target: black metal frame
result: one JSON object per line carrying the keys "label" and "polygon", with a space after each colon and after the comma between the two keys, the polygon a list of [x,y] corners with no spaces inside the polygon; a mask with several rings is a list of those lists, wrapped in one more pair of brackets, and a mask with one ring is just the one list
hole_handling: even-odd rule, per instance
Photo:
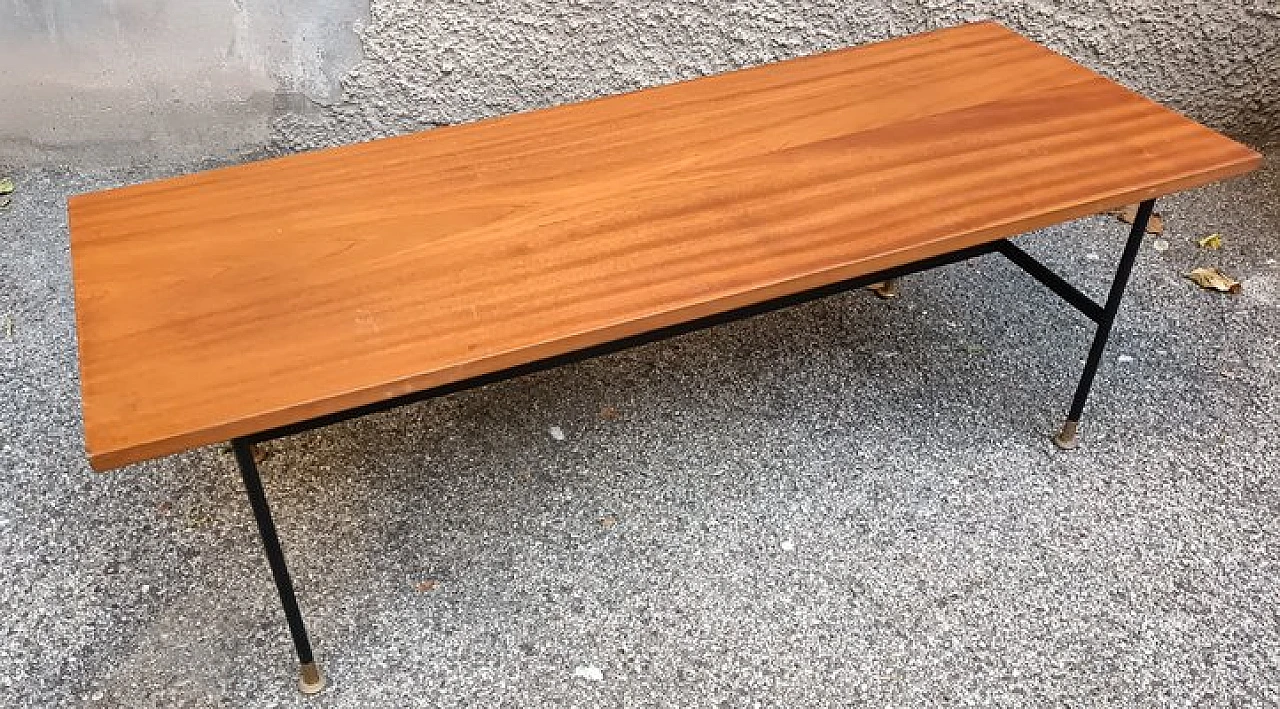
{"label": "black metal frame", "polygon": [[1078,425],[1117,314],[1118,309],[1154,205],[1154,199],[1140,204],[1105,303],[1100,305],[1006,238],[798,293],[669,326],[495,372],[236,438],[232,444],[301,667],[298,687],[308,694],[322,690],[324,681],[316,663],[253,454],[253,444],[290,436],[350,419],[588,359],[702,329],[750,317],[995,252],[1000,253],[1093,321],[1098,326],[1063,429],[1053,439],[1061,449],[1076,448]]}

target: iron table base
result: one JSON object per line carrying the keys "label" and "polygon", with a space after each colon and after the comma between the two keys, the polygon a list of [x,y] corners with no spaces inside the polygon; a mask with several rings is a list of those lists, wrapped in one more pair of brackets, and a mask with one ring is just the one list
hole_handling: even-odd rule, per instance
{"label": "iron table base", "polygon": [[903,276],[997,252],[1009,259],[1095,323],[1096,331],[1064,425],[1053,441],[1063,450],[1078,446],[1078,426],[1154,206],[1154,199],[1140,204],[1105,303],[1100,305],[1007,239],[999,240],[776,299],[717,314],[461,381],[234,439],[232,445],[300,664],[298,687],[309,695],[323,690],[326,682],[316,662],[253,454],[254,444],[311,430],[342,421],[540,371],[772,311],[854,289],[879,284],[878,293],[883,296],[896,296],[897,280]]}

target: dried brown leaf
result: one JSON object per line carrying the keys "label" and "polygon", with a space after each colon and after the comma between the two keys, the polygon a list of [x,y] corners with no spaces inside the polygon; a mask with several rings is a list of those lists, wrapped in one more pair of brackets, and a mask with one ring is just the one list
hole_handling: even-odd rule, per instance
{"label": "dried brown leaf", "polygon": [[1198,268],[1183,274],[1204,289],[1233,294],[1241,293],[1242,285],[1237,281],[1222,273],[1217,268]]}
{"label": "dried brown leaf", "polygon": [[[1138,210],[1138,205],[1131,205],[1121,209],[1113,210],[1107,213],[1115,216],[1126,224],[1133,224],[1136,219]],[[1164,222],[1161,214],[1153,211],[1148,221],[1145,232],[1148,234],[1153,234],[1158,235],[1164,233]]]}
{"label": "dried brown leaf", "polygon": [[438,579],[425,579],[415,584],[415,589],[419,592],[425,593],[433,591],[437,589],[439,585]]}
{"label": "dried brown leaf", "polygon": [[7,195],[11,194],[15,191],[16,187],[12,178],[6,177],[0,180],[0,195]]}
{"label": "dried brown leaf", "polygon": [[618,520],[615,515],[609,514],[599,519],[599,524],[606,529],[610,529],[616,526]]}
{"label": "dried brown leaf", "polygon": [[867,286],[867,289],[872,291],[879,297],[883,299],[890,299],[898,296],[898,286],[896,278],[885,281],[878,282]]}
{"label": "dried brown leaf", "polygon": [[598,416],[602,421],[614,421],[620,419],[620,413],[616,407],[610,405],[606,405],[600,409]]}

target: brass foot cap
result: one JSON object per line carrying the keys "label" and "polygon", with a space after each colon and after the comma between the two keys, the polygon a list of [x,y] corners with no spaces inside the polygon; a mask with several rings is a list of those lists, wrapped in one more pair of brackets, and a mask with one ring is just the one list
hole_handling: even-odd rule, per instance
{"label": "brass foot cap", "polygon": [[1078,444],[1077,431],[1079,422],[1067,421],[1060,432],[1053,437],[1053,441],[1058,448],[1064,450],[1072,450],[1077,448]]}
{"label": "brass foot cap", "polygon": [[305,663],[300,666],[300,670],[298,682],[298,688],[304,694],[311,695],[316,694],[323,690],[326,685],[326,681],[318,666],[314,663]]}

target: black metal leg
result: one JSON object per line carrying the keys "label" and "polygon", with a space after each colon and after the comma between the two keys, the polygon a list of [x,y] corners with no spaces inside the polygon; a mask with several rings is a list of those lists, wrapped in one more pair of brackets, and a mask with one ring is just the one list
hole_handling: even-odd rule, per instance
{"label": "black metal leg", "polygon": [[315,694],[325,687],[325,680],[314,659],[308,635],[295,595],[292,582],[262,485],[251,444],[241,439],[232,440],[232,445],[258,528],[265,552],[277,589],[300,664],[298,687],[304,694]]}
{"label": "black metal leg", "polygon": [[1075,393],[1069,413],[1062,429],[1052,440],[1062,449],[1073,449],[1078,445],[1077,435],[1078,425],[1086,403],[1112,328],[1150,217],[1154,208],[1155,200],[1147,200],[1140,204],[1105,304],[1097,323],[1097,330],[1085,364],[1084,370]]}

